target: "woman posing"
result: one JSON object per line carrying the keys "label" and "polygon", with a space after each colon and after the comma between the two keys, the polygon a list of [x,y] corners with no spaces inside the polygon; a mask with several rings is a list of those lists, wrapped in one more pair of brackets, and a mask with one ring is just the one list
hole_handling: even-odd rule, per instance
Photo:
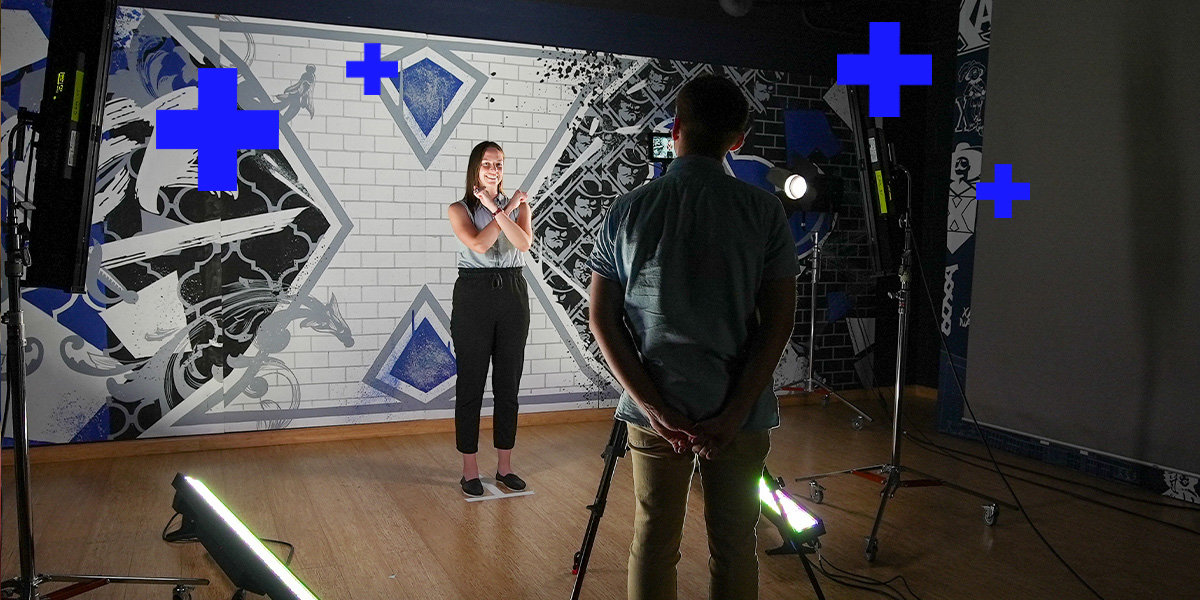
{"label": "woman posing", "polygon": [[455,424],[457,450],[463,455],[462,488],[467,495],[480,496],[484,491],[479,475],[477,459],[480,414],[489,362],[492,366],[492,384],[494,396],[493,441],[498,454],[496,480],[512,490],[523,490],[527,484],[511,470],[511,453],[515,443],[518,407],[518,395],[530,318],[527,281],[523,278],[524,254],[530,248],[533,238],[527,194],[518,190],[510,198],[502,191],[504,154],[498,143],[486,141],[475,146],[469,158],[464,197],[449,207],[448,216],[455,234],[464,246],[458,256],[459,275],[453,291],[451,330],[457,361]]}

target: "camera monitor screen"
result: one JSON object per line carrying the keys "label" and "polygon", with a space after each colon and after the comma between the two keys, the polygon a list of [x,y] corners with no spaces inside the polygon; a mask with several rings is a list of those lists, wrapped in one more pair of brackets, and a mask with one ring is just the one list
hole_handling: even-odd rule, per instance
{"label": "camera monitor screen", "polygon": [[668,161],[676,157],[672,138],[670,133],[651,132],[650,136],[651,148],[651,160],[656,162],[661,161]]}

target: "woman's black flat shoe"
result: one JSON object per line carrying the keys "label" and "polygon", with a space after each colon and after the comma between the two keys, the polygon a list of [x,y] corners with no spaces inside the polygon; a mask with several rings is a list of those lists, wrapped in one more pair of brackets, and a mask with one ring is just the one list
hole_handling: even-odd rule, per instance
{"label": "woman's black flat shoe", "polygon": [[501,483],[510,490],[515,491],[523,491],[526,487],[526,483],[514,473],[502,476],[498,472],[495,478],[497,482]]}
{"label": "woman's black flat shoe", "polygon": [[484,495],[484,488],[479,477],[468,481],[464,477],[460,479],[460,484],[464,493],[470,496],[477,497]]}

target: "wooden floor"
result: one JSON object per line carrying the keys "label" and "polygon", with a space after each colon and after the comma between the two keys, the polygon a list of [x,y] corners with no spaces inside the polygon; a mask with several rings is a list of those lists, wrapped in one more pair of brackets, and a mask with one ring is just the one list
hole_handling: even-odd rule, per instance
{"label": "wooden floor", "polygon": [[[571,560],[580,542],[602,466],[599,454],[611,428],[608,422],[522,427],[514,464],[536,495],[467,504],[457,487],[459,463],[450,433],[33,465],[34,513],[39,569],[48,572],[209,577],[214,583],[194,598],[229,599],[232,588],[199,544],[169,545],[158,538],[171,513],[172,477],[180,471],[202,478],[258,535],[291,541],[297,548],[293,569],[321,599],[568,598],[572,587]],[[822,551],[836,566],[883,580],[902,573],[922,599],[1080,599],[1092,597],[1049,553],[1018,513],[1002,513],[994,528],[983,525],[980,500],[945,488],[904,489],[888,503],[876,562],[864,561],[863,542],[878,503],[878,485],[853,476],[827,478],[824,504],[808,504],[828,523]],[[1200,555],[1195,534],[1019,482],[1013,484],[1037,524],[1065,558],[1108,600],[1200,598]],[[853,432],[846,407],[806,405],[784,408],[782,427],[774,432],[769,468],[785,478],[883,462],[887,459],[890,429],[881,424]],[[623,598],[632,509],[629,465],[620,462],[584,589],[583,598]],[[693,490],[679,571],[680,599],[707,597],[706,545],[698,487]],[[996,476],[908,444],[904,463],[988,493],[1001,494],[1003,487]],[[814,594],[796,557],[761,557],[762,598],[814,598]],[[4,470],[2,576],[7,579],[18,572],[11,469]],[[1079,488],[1073,490],[1200,531],[1200,511],[1147,506]],[[1002,454],[1004,459],[1149,500],[1161,500],[1153,495]],[[167,590],[110,586],[85,598],[168,599]],[[820,579],[830,599],[878,597]],[[778,533],[763,523],[759,529],[760,549],[778,544]],[[931,431],[931,407],[914,406],[913,419]],[[982,446],[935,435],[942,442],[978,453]],[[494,465],[494,452],[482,452],[481,466]],[[806,497],[807,485],[792,482],[788,488]]]}

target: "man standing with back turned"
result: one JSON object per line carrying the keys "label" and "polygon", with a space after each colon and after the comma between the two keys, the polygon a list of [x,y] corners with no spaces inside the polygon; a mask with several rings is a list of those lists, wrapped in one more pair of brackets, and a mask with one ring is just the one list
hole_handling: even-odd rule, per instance
{"label": "man standing with back turned", "polygon": [[679,550],[694,461],[699,460],[710,549],[711,598],[723,600],[759,597],[755,526],[759,516],[758,482],[770,444],[769,429],[779,425],[778,403],[770,388],[773,370],[790,337],[794,320],[796,263],[794,244],[781,204],[772,194],[727,175],[721,161],[728,151],[742,146],[748,119],[748,103],[736,84],[709,74],[689,82],[679,93],[672,135],[678,157],[663,176],[616,200],[598,233],[592,259],[590,326],[610,367],[624,389],[616,417],[628,424],[636,503],[634,537],[629,557],[628,596],[631,600],[676,599]]}

